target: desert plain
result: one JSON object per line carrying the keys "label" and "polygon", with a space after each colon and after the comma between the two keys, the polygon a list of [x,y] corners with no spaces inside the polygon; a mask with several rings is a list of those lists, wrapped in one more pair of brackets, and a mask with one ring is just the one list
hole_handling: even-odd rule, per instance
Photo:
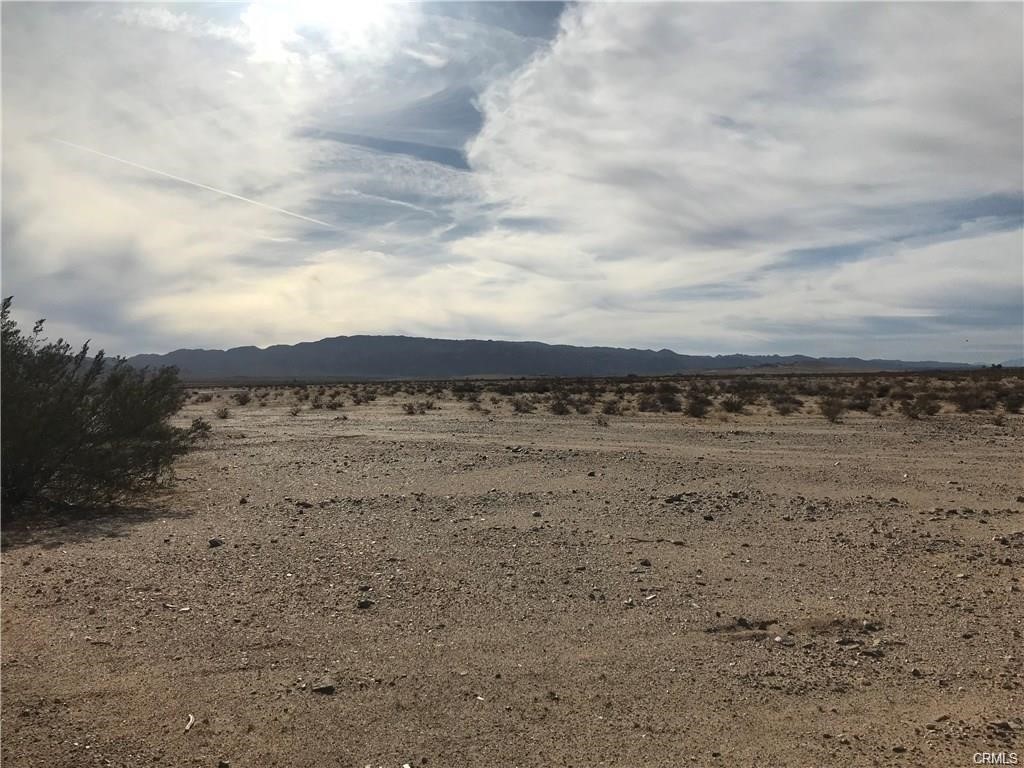
{"label": "desert plain", "polygon": [[1023,415],[995,408],[962,412],[945,403],[937,414],[909,419],[895,409],[848,410],[831,423],[809,398],[785,416],[753,397],[735,414],[715,406],[703,419],[672,411],[642,412],[629,405],[605,416],[597,405],[552,414],[550,394],[523,392],[530,404],[517,412],[512,393],[470,398],[438,384],[430,394],[402,383],[298,387],[194,387],[179,420],[207,419],[211,433],[178,465],[173,485],[116,510],[61,510],[8,522],[2,556],[2,756],[5,767],[174,766],[249,768],[335,766],[971,766],[986,754],[1024,757],[1024,601],[1020,562],[1024,561]]}

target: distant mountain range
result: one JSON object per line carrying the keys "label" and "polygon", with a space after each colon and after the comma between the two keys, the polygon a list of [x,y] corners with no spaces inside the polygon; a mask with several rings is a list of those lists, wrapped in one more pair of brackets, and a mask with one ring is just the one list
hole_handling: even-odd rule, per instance
{"label": "distant mountain range", "polygon": [[237,380],[295,380],[552,376],[590,376],[659,375],[741,369],[750,370],[807,372],[822,371],[895,371],[937,369],[967,369],[971,365],[931,361],[867,360],[856,358],[816,358],[804,356],[729,355],[707,356],[682,355],[666,349],[656,351],[605,347],[584,347],[527,342],[480,340],[447,340],[398,336],[341,336],[318,341],[261,348],[251,346],[222,350],[182,349],[165,354],[141,354],[128,359],[135,367],[176,365],[186,381]]}

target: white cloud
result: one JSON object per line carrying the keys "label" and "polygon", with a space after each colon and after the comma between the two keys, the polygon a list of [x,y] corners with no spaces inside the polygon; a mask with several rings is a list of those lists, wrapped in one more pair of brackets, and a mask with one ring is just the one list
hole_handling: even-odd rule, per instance
{"label": "white cloud", "polygon": [[[23,5],[4,8],[4,280],[22,319],[55,314],[54,330],[97,338],[116,351],[292,342],[335,334],[396,332],[668,347],[694,352],[761,351],[995,359],[1020,339],[1020,217],[1006,203],[1023,195],[1021,6],[994,4],[582,4],[570,8],[551,47],[503,28],[431,13],[411,4],[319,3],[240,6]],[[332,230],[198,189],[52,141],[58,138],[335,225]],[[490,83],[480,102],[486,124],[467,149],[472,172],[423,159],[432,147],[453,148],[476,124],[463,93]],[[427,145],[384,152],[343,138],[376,131],[377,138]],[[949,350],[948,339],[977,330],[987,347]],[[337,141],[310,138],[312,131],[338,132]]]}
{"label": "white cloud", "polygon": [[[914,251],[903,251],[823,273],[788,275],[785,282],[755,279],[762,269],[785,261],[790,251],[889,239],[948,226],[957,205],[986,196],[1022,195],[1021,8],[995,5],[872,5],[584,4],[563,18],[563,33],[548,53],[486,92],[486,122],[469,153],[490,199],[509,216],[550,222],[550,233],[504,231],[479,237],[474,248],[523,252],[535,268],[604,276],[604,280],[582,282],[576,317],[616,330],[626,322],[630,334],[652,333],[708,346],[741,341],[745,315],[776,322],[855,319],[903,314],[919,294],[912,279],[889,280],[874,299],[865,298]],[[980,282],[960,279],[965,270],[988,271],[984,283],[1021,286],[1021,264],[1004,250],[992,261],[985,238],[956,241],[954,263],[930,264],[930,279],[962,300],[986,301]],[[698,288],[709,283],[742,286],[757,293],[724,300],[712,292],[673,303],[649,298],[660,288]],[[601,317],[584,305],[603,294],[618,299],[615,320]],[[640,314],[651,302],[672,313],[646,321]],[[801,343],[791,326],[774,344]],[[941,333],[923,343],[941,351]],[[863,340],[842,339],[848,351]],[[1019,231],[1003,238],[1019,245]]]}

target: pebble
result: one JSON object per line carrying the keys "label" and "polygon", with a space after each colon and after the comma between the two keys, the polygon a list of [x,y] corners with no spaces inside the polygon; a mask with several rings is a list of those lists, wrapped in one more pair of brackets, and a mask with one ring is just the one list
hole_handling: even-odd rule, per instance
{"label": "pebble", "polygon": [[375,604],[373,600],[368,599],[364,598],[357,601],[357,608],[364,610],[371,608]]}
{"label": "pebble", "polygon": [[222,546],[226,542],[221,538],[215,537],[210,539],[209,540],[209,547],[214,548]]}
{"label": "pebble", "polygon": [[336,690],[336,683],[332,680],[328,678],[325,678],[314,683],[311,689],[314,693],[325,695],[333,695]]}

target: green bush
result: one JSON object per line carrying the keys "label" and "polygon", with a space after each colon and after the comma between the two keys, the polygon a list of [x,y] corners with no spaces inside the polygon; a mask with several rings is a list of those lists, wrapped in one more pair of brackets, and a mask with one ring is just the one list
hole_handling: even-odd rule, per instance
{"label": "green bush", "polygon": [[58,502],[78,504],[112,502],[157,483],[201,432],[172,427],[167,420],[183,406],[185,396],[175,368],[165,368],[155,371],[133,369],[124,359],[106,360],[102,351],[90,360],[87,343],[76,354],[62,338],[53,343],[42,337],[43,321],[36,323],[31,334],[23,334],[10,316],[11,298],[2,303],[2,354],[0,376],[2,391],[2,499],[8,506],[43,498]]}

